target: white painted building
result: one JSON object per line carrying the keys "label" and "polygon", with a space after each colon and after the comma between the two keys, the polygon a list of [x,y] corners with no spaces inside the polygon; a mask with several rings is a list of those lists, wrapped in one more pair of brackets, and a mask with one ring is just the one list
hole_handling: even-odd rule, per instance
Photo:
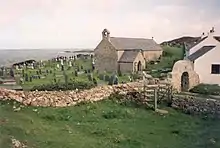
{"label": "white painted building", "polygon": [[214,28],[211,29],[207,36],[201,37],[201,40],[190,47],[186,53],[186,58],[194,63],[194,68],[195,72],[199,75],[200,81],[200,83],[209,84],[220,84],[220,36],[217,36],[215,33]]}

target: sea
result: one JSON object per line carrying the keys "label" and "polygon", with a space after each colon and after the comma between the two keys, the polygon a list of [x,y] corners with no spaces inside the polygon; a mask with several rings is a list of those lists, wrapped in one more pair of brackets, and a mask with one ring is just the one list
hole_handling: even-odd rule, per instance
{"label": "sea", "polygon": [[[57,57],[58,56],[72,56],[76,54],[78,50],[79,51],[90,51],[93,49],[73,49],[69,50],[61,49],[0,49],[0,66],[10,66],[15,63],[20,62],[27,60],[34,60],[38,61],[42,60],[46,60]],[[66,51],[72,51],[70,52],[64,52]]]}

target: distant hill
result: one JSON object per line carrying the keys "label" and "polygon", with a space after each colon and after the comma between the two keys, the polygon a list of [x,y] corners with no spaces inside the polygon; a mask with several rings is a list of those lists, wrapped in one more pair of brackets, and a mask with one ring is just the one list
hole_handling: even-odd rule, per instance
{"label": "distant hill", "polygon": [[169,41],[166,41],[160,44],[163,45],[178,46],[183,45],[184,41],[187,45],[191,45],[199,41],[200,39],[200,37],[192,37],[187,36],[179,38]]}

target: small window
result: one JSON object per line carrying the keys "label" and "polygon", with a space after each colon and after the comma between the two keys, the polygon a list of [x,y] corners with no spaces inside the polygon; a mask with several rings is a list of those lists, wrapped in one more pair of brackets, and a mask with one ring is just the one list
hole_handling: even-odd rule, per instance
{"label": "small window", "polygon": [[220,74],[220,65],[218,64],[212,64],[211,70],[211,74]]}

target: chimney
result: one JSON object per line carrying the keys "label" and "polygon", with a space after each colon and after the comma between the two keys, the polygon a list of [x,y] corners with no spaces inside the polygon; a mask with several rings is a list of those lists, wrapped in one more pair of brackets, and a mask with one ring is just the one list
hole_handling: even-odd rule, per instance
{"label": "chimney", "polygon": [[201,40],[202,39],[205,37],[205,33],[203,32],[201,36]]}

